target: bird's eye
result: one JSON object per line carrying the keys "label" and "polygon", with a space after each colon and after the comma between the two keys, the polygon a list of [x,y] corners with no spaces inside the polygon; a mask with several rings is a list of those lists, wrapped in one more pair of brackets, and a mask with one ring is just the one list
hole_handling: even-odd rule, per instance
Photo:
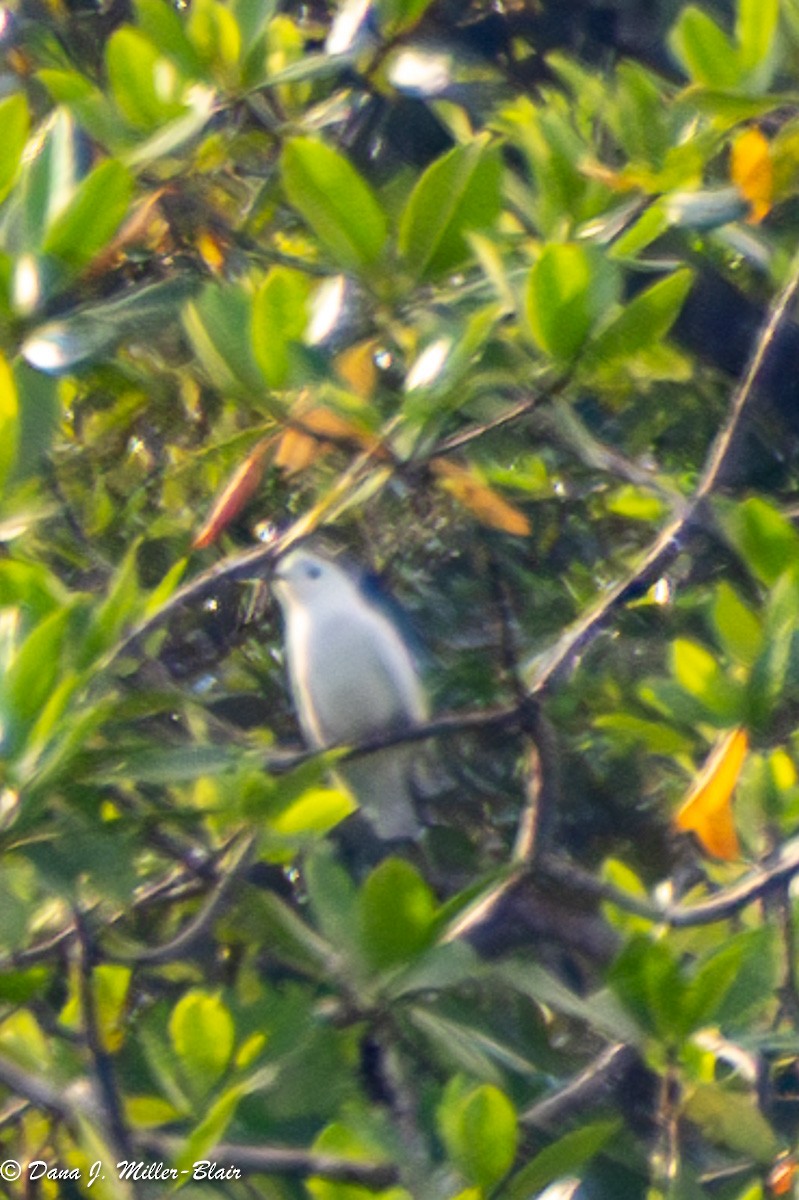
{"label": "bird's eye", "polygon": [[306,569],[306,574],[309,579],[318,579],[322,573],[321,567],[315,564],[309,564]]}

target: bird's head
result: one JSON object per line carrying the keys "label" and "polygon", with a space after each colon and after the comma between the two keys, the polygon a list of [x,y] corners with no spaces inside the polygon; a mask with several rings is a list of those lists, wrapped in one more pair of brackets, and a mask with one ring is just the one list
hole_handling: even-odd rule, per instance
{"label": "bird's head", "polygon": [[299,548],[289,552],[278,561],[274,573],[274,589],[278,599],[284,607],[294,604],[310,606],[322,600],[326,603],[341,598],[351,598],[357,591],[357,586],[344,569],[333,561],[311,550]]}

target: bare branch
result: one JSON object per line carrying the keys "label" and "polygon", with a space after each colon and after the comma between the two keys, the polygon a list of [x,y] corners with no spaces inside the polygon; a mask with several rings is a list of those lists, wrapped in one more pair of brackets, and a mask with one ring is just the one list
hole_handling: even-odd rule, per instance
{"label": "bare branch", "polygon": [[[209,1151],[209,1157],[221,1164],[234,1166],[243,1172],[289,1175],[301,1178],[316,1176],[339,1182],[359,1184],[376,1190],[391,1187],[399,1181],[399,1168],[391,1162],[376,1163],[350,1160],[342,1157],[295,1148],[221,1143]],[[0,1055],[0,1084],[36,1107],[50,1112],[72,1127],[76,1126],[83,1111],[71,1096],[71,1089],[60,1088],[24,1070]],[[180,1137],[162,1135],[151,1131],[141,1131],[132,1133],[133,1152],[147,1154],[156,1159],[169,1159],[179,1154],[186,1146]]]}
{"label": "bare branch", "polygon": [[[285,1147],[257,1146],[233,1143],[219,1143],[209,1153],[209,1157],[221,1165],[232,1165],[244,1172],[287,1175],[303,1178],[318,1176],[333,1181],[356,1184],[378,1190],[393,1186],[399,1181],[399,1171],[395,1164],[387,1162],[379,1163],[350,1160],[333,1155]],[[153,1156],[168,1158],[178,1154],[185,1147],[181,1139],[152,1133],[142,1133],[137,1142],[140,1149]]]}
{"label": "bare branch", "polygon": [[799,837],[785,844],[769,862],[753,870],[737,883],[713,895],[706,900],[688,905],[671,905],[662,907],[624,892],[603,881],[581,868],[552,856],[540,859],[537,866],[541,874],[560,886],[600,901],[607,901],[626,911],[657,923],[680,928],[709,924],[730,918],[761,897],[784,886],[799,873]]}
{"label": "bare branch", "polygon": [[83,1030],[87,1046],[92,1060],[94,1078],[114,1148],[123,1157],[129,1154],[131,1148],[130,1135],[126,1125],[112,1058],[105,1045],[99,1025],[93,979],[94,947],[84,915],[76,909],[74,919],[77,936],[80,1004]]}
{"label": "bare branch", "polygon": [[249,863],[250,855],[256,840],[254,835],[241,840],[228,867],[219,877],[213,889],[199,911],[173,939],[163,945],[152,948],[144,947],[129,951],[106,953],[105,957],[111,961],[153,965],[174,961],[187,953],[206,936],[213,922],[226,905],[232,891]]}

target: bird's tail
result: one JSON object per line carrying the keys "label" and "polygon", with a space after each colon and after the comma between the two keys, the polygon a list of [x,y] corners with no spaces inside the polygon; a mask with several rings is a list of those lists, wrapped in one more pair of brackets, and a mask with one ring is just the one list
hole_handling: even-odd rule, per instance
{"label": "bird's tail", "polygon": [[348,763],[338,769],[344,780],[357,799],[366,817],[379,837],[384,840],[403,838],[417,838],[421,832],[414,808],[411,783],[413,776],[413,746],[401,746],[385,749]]}

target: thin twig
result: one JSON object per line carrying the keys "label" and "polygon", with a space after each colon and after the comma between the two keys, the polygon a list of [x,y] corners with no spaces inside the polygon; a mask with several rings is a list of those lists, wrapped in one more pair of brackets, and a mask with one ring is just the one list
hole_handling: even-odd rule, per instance
{"label": "thin twig", "polygon": [[[284,1175],[305,1178],[316,1176],[337,1182],[357,1184],[377,1190],[391,1187],[399,1181],[399,1171],[395,1163],[356,1161],[333,1155],[286,1147],[257,1146],[237,1143],[218,1143],[208,1154],[208,1158],[222,1165],[230,1165],[244,1172]],[[184,1148],[184,1143],[180,1138],[152,1133],[142,1133],[137,1139],[138,1148],[157,1158],[167,1159],[178,1155]]]}
{"label": "thin twig", "polygon": [[758,382],[778,331],[799,288],[799,253],[793,262],[785,285],[775,300],[758,340],[746,371],[734,395],[726,424],[711,449],[696,489],[679,516],[664,529],[631,573],[621,581],[559,641],[534,672],[529,691],[532,696],[544,695],[602,630],[613,612],[630,597],[653,583],[678,554],[694,525],[701,522],[701,514],[707,500],[722,480]]}
{"label": "thin twig", "polygon": [[[230,1165],[244,1172],[295,1176],[301,1178],[316,1176],[338,1182],[358,1184],[378,1190],[393,1186],[399,1179],[399,1168],[392,1162],[379,1163],[359,1161],[297,1148],[225,1143],[220,1143],[208,1151],[208,1158],[222,1165]],[[0,1084],[38,1108],[52,1113],[71,1127],[76,1127],[83,1112],[73,1097],[72,1089],[64,1089],[28,1072],[0,1055]],[[179,1137],[162,1135],[151,1131],[133,1131],[132,1138],[134,1153],[146,1153],[157,1159],[168,1159],[178,1156],[185,1148],[185,1141]]]}
{"label": "thin twig", "polygon": [[122,951],[107,952],[106,956],[110,961],[152,965],[158,965],[177,960],[186,954],[207,934],[216,918],[224,908],[235,885],[248,865],[251,851],[256,841],[255,835],[242,840],[233,855],[230,865],[219,877],[213,889],[198,912],[175,937],[165,944],[152,948],[145,947]]}
{"label": "thin twig", "polygon": [[620,890],[575,865],[550,856],[540,859],[537,865],[540,874],[563,888],[596,900],[609,902],[628,912],[660,924],[681,928],[703,925],[730,918],[749,905],[768,893],[783,887],[799,873],[799,837],[783,845],[771,862],[754,869],[735,884],[716,893],[707,899],[690,905],[670,905],[662,907]]}
{"label": "thin twig", "polygon": [[591,1109],[603,1104],[613,1105],[617,1093],[624,1088],[624,1082],[630,1071],[641,1064],[640,1054],[634,1047],[623,1043],[617,1043],[603,1050],[592,1063],[557,1091],[536,1102],[520,1113],[519,1120],[523,1126],[548,1132],[556,1131],[560,1132],[567,1123]]}
{"label": "thin twig", "polygon": [[79,989],[83,1031],[88,1049],[92,1059],[94,1076],[114,1149],[122,1157],[127,1157],[132,1149],[130,1135],[124,1118],[121,1098],[117,1085],[112,1057],[106,1048],[100,1028],[95,998],[93,970],[94,948],[84,915],[76,909],[74,916],[78,947]]}

